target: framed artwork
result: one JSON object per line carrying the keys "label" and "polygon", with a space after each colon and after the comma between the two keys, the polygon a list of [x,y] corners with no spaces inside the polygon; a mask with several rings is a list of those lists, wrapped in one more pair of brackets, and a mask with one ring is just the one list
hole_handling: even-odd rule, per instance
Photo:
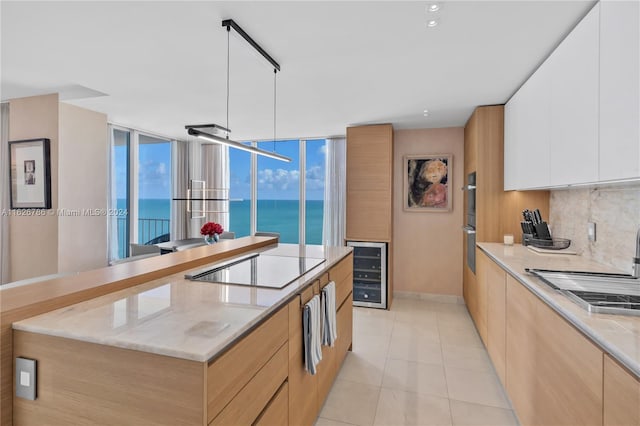
{"label": "framed artwork", "polygon": [[51,209],[51,177],[50,154],[50,140],[45,138],[27,140],[9,141],[10,177],[10,209]]}
{"label": "framed artwork", "polygon": [[408,155],[403,157],[403,171],[404,175],[403,196],[403,210],[413,212],[452,212],[452,183],[449,173],[452,169],[452,154],[438,154],[436,155]]}

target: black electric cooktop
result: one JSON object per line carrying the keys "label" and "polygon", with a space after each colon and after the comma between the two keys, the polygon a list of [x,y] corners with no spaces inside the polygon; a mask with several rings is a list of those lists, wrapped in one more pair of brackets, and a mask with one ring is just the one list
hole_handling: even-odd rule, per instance
{"label": "black electric cooktop", "polygon": [[285,287],[304,274],[323,263],[326,259],[306,257],[271,255],[257,254],[251,254],[209,268],[185,275],[188,280],[234,285],[252,286],[263,288],[280,289]]}

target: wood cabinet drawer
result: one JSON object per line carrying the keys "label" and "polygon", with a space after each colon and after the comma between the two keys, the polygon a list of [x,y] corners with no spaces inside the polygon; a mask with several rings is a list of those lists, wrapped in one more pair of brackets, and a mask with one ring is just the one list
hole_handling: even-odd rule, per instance
{"label": "wood cabinet drawer", "polygon": [[302,305],[313,296],[313,288],[309,287],[302,295],[295,298],[288,304],[289,314],[289,375],[288,379],[289,385],[289,425],[313,425],[319,410],[317,399],[317,375],[311,375],[306,372],[304,365],[304,351],[302,331]]}
{"label": "wood cabinet drawer", "polygon": [[329,279],[338,283],[342,281],[346,278],[353,273],[353,255],[351,252],[347,257],[343,259],[331,268],[329,272]]}
{"label": "wood cabinet drawer", "polygon": [[536,350],[536,424],[590,425],[602,425],[603,377],[603,352],[565,320],[543,302],[538,302],[536,308],[537,345]]}
{"label": "wood cabinet drawer", "polygon": [[223,355],[208,366],[207,371],[207,421],[209,422],[221,413],[224,408],[279,349],[288,340],[288,309],[284,308],[279,311],[243,339]]}
{"label": "wood cabinet drawer", "polygon": [[352,340],[353,334],[352,330],[353,316],[353,302],[352,293],[349,293],[347,298],[337,313],[337,329],[338,337],[336,341],[336,353],[335,358],[336,368],[336,372],[339,370],[348,351],[352,344]]}
{"label": "wood cabinet drawer", "polygon": [[324,288],[330,281],[329,277],[329,273],[326,273],[322,275],[319,280],[319,286],[320,288]]}
{"label": "wood cabinet drawer", "polygon": [[281,387],[260,416],[253,425],[258,426],[276,426],[287,425],[289,424],[288,409],[288,382],[284,382]]}
{"label": "wood cabinet drawer", "polygon": [[[285,341],[278,350],[255,375],[226,406],[222,411],[210,424],[213,425],[251,425],[265,408],[287,377],[288,371],[288,346]],[[238,359],[237,367],[241,365]]]}
{"label": "wood cabinet drawer", "polygon": [[318,407],[321,408],[332,386],[335,377],[337,373],[336,365],[337,345],[337,341],[333,347],[322,345],[322,359],[317,366],[316,377],[317,375],[317,389]]}
{"label": "wood cabinet drawer", "polygon": [[605,426],[613,426],[636,425],[640,424],[640,381],[633,375],[627,371],[608,355],[604,355],[604,388],[603,417]]}
{"label": "wood cabinet drawer", "polygon": [[336,282],[336,306],[339,308],[347,297],[353,290],[353,255],[351,254],[341,261],[329,271],[329,280]]}

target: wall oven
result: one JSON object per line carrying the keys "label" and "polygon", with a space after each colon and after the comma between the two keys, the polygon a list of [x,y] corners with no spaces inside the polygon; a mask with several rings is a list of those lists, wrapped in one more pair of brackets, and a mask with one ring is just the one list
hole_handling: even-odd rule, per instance
{"label": "wall oven", "polygon": [[475,274],[475,254],[476,232],[476,172],[473,172],[467,175],[467,184],[462,189],[466,192],[467,200],[467,210],[465,213],[466,220],[462,230],[466,233],[467,243],[467,264],[471,271]]}

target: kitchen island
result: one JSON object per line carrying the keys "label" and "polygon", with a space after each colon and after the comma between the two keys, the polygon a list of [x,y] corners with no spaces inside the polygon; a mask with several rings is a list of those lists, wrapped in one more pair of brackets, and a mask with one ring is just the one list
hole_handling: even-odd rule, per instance
{"label": "kitchen island", "polygon": [[[185,273],[199,272],[204,267],[183,271],[14,323],[14,356],[38,360],[38,398],[34,401],[14,397],[13,420],[14,425],[47,424],[250,424],[264,422],[299,424],[312,422],[351,344],[351,314],[352,260],[350,248],[278,244],[251,251],[272,259],[309,258],[325,260],[281,289],[186,280]],[[301,306],[331,280],[336,283],[338,339],[334,347],[323,347],[323,358],[314,377],[303,370]]]}

